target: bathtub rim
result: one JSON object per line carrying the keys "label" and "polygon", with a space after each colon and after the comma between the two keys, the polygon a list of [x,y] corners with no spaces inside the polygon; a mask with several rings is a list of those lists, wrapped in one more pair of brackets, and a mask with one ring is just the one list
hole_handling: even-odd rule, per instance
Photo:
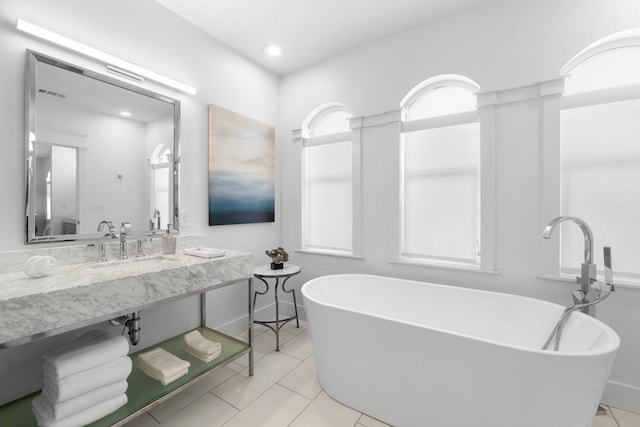
{"label": "bathtub rim", "polygon": [[314,283],[323,279],[334,278],[365,277],[378,278],[421,284],[443,288],[453,288],[463,292],[485,293],[535,301],[536,303],[553,307],[558,309],[560,314],[566,307],[559,304],[537,298],[508,293],[455,286],[389,276],[353,273],[346,273],[320,276],[306,281],[301,288],[302,298],[320,305],[363,315],[375,317],[381,319],[453,335],[516,350],[538,353],[558,357],[592,356],[593,357],[615,354],[620,346],[620,339],[617,333],[612,328],[602,321],[580,312],[575,312],[571,315],[585,316],[586,321],[596,324],[608,337],[609,341],[606,345],[587,351],[573,351],[569,352],[563,351],[544,350],[531,347],[516,345],[444,329],[380,315],[365,311],[353,309],[319,300],[310,296],[308,290]]}

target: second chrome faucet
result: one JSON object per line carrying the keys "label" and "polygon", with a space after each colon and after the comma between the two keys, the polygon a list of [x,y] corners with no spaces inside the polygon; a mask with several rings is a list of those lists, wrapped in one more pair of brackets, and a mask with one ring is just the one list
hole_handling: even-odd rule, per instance
{"label": "second chrome faucet", "polygon": [[605,291],[610,292],[614,290],[612,278],[611,257],[611,247],[604,247],[604,263],[605,283],[600,283],[596,281],[596,266],[593,262],[593,234],[590,228],[585,221],[577,217],[569,216],[560,216],[550,221],[544,229],[542,237],[549,240],[553,231],[560,223],[567,221],[571,221],[577,224],[583,232],[584,244],[584,259],[581,265],[580,276],[575,279],[581,285],[580,289],[573,291],[573,297],[574,303],[582,312],[595,317],[595,302],[601,301],[600,296],[601,291]]}

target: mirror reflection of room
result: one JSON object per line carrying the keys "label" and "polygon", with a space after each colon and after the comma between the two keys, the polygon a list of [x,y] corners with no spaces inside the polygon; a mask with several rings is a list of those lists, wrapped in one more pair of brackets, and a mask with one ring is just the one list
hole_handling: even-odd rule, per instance
{"label": "mirror reflection of room", "polygon": [[36,89],[35,198],[35,236],[52,236],[96,233],[100,221],[109,220],[116,224],[129,221],[135,230],[164,229],[172,220],[171,215],[173,198],[171,169],[174,143],[174,105],[163,101],[38,60]]}
{"label": "mirror reflection of room", "polygon": [[[36,200],[35,224],[37,236],[45,236],[65,234],[76,234],[77,214],[77,147],[62,146],[41,141],[36,144],[36,174],[38,178],[36,182],[37,188],[35,193],[39,196]],[[55,205],[52,200],[56,201]]]}

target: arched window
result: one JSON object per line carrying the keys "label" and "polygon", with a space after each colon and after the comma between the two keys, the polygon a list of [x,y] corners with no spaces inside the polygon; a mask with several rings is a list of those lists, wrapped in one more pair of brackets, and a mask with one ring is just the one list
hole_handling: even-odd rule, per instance
{"label": "arched window", "polygon": [[[640,236],[640,134],[640,29],[614,34],[593,44],[574,57],[560,72],[566,76],[561,108],[560,159],[560,214],[577,216],[585,220],[593,230],[597,246],[594,252],[594,262],[601,268],[603,264],[600,246],[612,246],[617,276],[640,279],[640,267],[637,262],[640,250],[632,236]],[[580,230],[576,227],[564,227],[560,241],[560,272],[575,274],[583,261],[583,245]]]}
{"label": "arched window", "polygon": [[303,129],[307,137],[302,140],[302,169],[303,173],[302,196],[302,249],[328,253],[353,255],[353,239],[353,146],[350,125],[351,112],[343,104],[331,103],[322,105],[314,110],[303,123]]}
{"label": "arched window", "polygon": [[403,118],[401,126],[401,188],[400,192],[401,200],[400,226],[401,232],[400,259],[443,263],[480,265],[480,260],[479,123],[476,99],[478,85],[463,76],[453,75],[443,75],[426,80],[414,88],[401,103]]}

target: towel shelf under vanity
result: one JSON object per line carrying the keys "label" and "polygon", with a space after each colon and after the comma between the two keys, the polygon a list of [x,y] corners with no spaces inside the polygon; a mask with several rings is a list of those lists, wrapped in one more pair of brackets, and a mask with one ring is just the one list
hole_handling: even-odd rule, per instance
{"label": "towel shelf under vanity", "polygon": [[[43,291],[25,293],[23,289],[16,295],[5,295],[0,300],[0,311],[10,315],[0,318],[0,349],[9,348],[115,318],[126,313],[136,312],[190,296],[200,295],[201,325],[198,329],[205,338],[221,343],[222,349],[220,356],[207,364],[183,351],[183,334],[174,337],[141,350],[146,351],[160,347],[191,363],[188,373],[166,386],[143,373],[136,365],[136,353],[131,354],[134,364],[133,370],[128,379],[128,404],[89,426],[119,426],[181,391],[215,368],[228,363],[244,354],[248,354],[248,374],[253,376],[253,307],[252,254],[227,249],[223,257],[208,259],[190,256],[180,253],[166,257],[145,259],[136,262],[101,265],[71,265],[58,268],[52,276],[28,282],[33,287],[42,283]],[[248,343],[207,327],[207,293],[224,287],[243,283],[247,284],[248,316]],[[23,427],[37,426],[31,400],[41,393],[37,392],[0,406],[0,426]],[[57,320],[47,325],[32,321],[17,331],[10,318],[29,318],[27,313],[36,307],[42,316]],[[0,284],[11,290],[11,284],[24,279],[19,272],[0,275]],[[43,288],[58,278],[66,285],[59,288]],[[86,309],[76,311],[78,305]],[[76,317],[66,318],[65,313]]]}
{"label": "towel shelf under vanity", "polygon": [[[250,351],[251,346],[247,343],[207,327],[199,327],[199,331],[207,339],[221,343],[222,351],[219,357],[208,363],[203,362],[188,354],[183,348],[183,334],[177,336],[142,350],[140,352],[148,351],[154,348],[160,347],[191,363],[188,374],[165,386],[143,373],[137,366],[136,357],[139,352],[131,354],[133,362],[133,370],[128,379],[129,386],[127,392],[128,400],[127,404],[115,412],[89,425],[91,427],[117,426],[136,416],[141,411],[147,410],[174,395],[193,382],[217,367],[221,366]],[[0,407],[0,419],[9,426],[38,427],[32,409],[31,402],[40,392],[22,398]]]}

